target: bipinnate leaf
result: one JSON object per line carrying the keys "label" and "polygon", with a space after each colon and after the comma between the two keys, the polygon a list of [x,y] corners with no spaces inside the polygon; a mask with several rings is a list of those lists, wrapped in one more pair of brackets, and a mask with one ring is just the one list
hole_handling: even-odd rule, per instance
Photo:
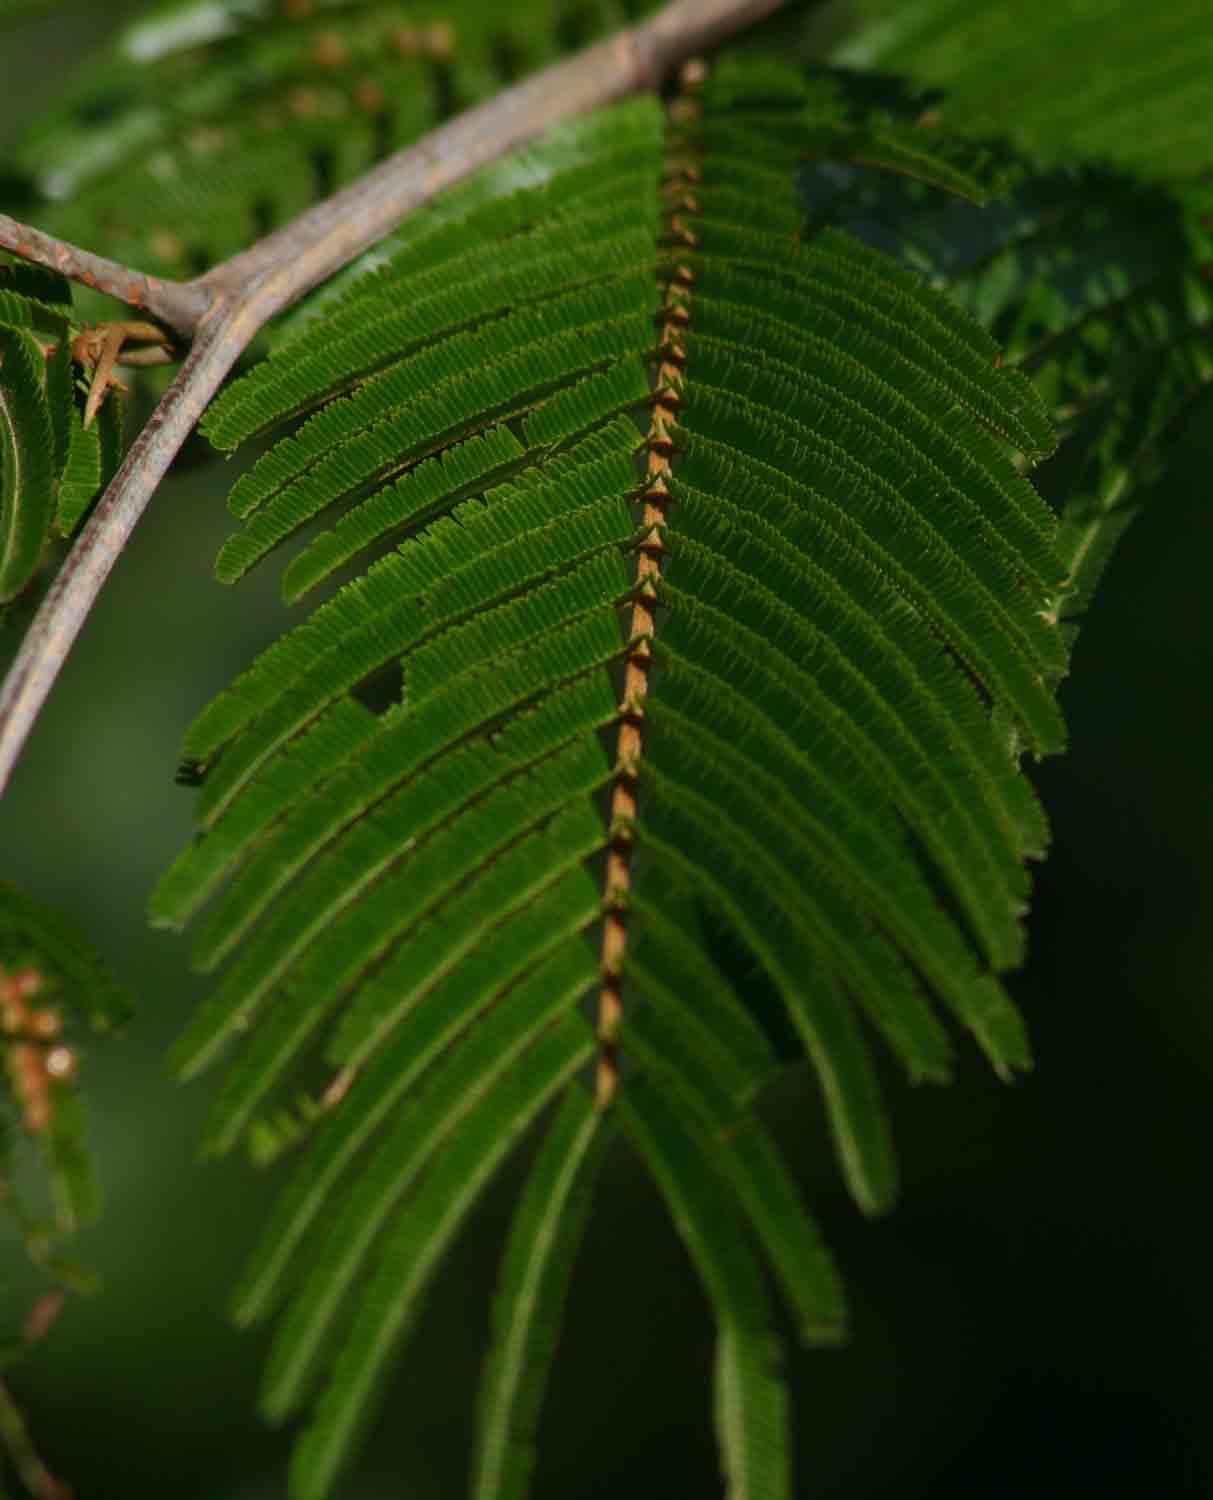
{"label": "bipinnate leaf", "polygon": [[[840,1276],[754,1103],[781,1066],[808,1063],[849,1195],[865,1214],[890,1206],[898,1174],[872,1046],[882,1044],[914,1083],[945,1082],[969,1038],[1004,1079],[1031,1065],[1026,1031],[1002,980],[1023,956],[1028,860],[1044,853],[1048,826],[1019,762],[1063,747],[1056,689],[1068,666],[1067,591],[1084,586],[1085,552],[1032,481],[1058,442],[1144,473],[1150,448],[1203,382],[1201,301],[1147,273],[1171,239],[1126,232],[1135,194],[1103,173],[1067,185],[993,145],[973,149],[939,131],[916,102],[770,61],[714,67],[667,111],[640,99],[576,122],[437,202],[289,323],[268,359],[232,384],[207,415],[207,434],[223,449],[292,424],[237,481],[219,575],[230,582],[285,549],[287,597],[348,577],[201,714],[185,740],[199,827],[152,897],[155,921],[198,924],[197,966],[222,972],[173,1057],[183,1076],[234,1053],[205,1141],[220,1152],[286,1108],[302,1155],[236,1296],[241,1321],[283,1310],[262,1399],[274,1419],[310,1410],[292,1493],[319,1498],[350,1462],[445,1247],[514,1139],[559,1096],[507,1247],[473,1481],[481,1497],[524,1493],[547,1367],[599,1141],[615,1113],[655,1177],[707,1287],[717,1321],[717,1419],[730,1497],[790,1494],[786,1407],[760,1250],[809,1344],[838,1340],[846,1324]],[[1145,418],[1134,358],[1169,373]],[[1079,203],[1118,229],[1099,260]],[[1093,274],[1060,276],[1082,240]],[[578,1073],[598,1050],[592,1103]],[[581,1011],[599,990],[597,1041]]]}

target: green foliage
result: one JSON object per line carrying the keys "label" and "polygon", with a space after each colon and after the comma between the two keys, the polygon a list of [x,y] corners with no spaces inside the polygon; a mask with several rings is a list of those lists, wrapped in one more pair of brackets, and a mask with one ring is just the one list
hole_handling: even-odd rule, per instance
{"label": "green foliage", "polygon": [[258,0],[167,0],[123,30],[104,54],[92,59],[54,110],[41,117],[16,144],[9,163],[30,182],[37,206],[22,215],[57,235],[162,276],[186,277],[232,253],[461,109],[480,101],[512,79],[654,7],[651,0],[625,5],[616,0],[519,0],[505,9],[470,0],[418,5],[392,0],[326,0],[322,3]]}
{"label": "green foliage", "polygon": [[[268,359],[219,397],[204,425],[228,449],[287,420],[297,424],[237,482],[230,504],[244,526],[222,549],[218,575],[232,581],[308,527],[283,576],[291,600],[355,565],[360,571],[204,712],[186,738],[201,829],[156,890],[154,918],[177,925],[211,902],[194,952],[202,968],[229,967],[175,1053],[187,1075],[253,1028],[216,1104],[207,1143],[225,1150],[248,1129],[316,1132],[237,1297],[245,1319],[290,1302],[267,1374],[265,1408],[275,1419],[300,1409],[335,1358],[294,1469],[297,1494],[320,1494],[348,1457],[443,1245],[501,1152],[593,1045],[575,1004],[591,992],[604,903],[594,872],[611,843],[636,840],[624,1053],[652,1084],[626,1083],[621,1113],[680,1224],[721,1319],[716,1414],[734,1493],[783,1494],[788,1446],[762,1276],[746,1239],[718,1227],[748,1221],[811,1341],[837,1339],[845,1318],[838,1276],[750,1102],[778,1064],[765,1027],[707,937],[722,931],[757,969],[817,1072],[843,1172],[859,1205],[879,1212],[895,1193],[895,1170],[860,1012],[918,1080],[946,1080],[954,1047],[935,1007],[952,1014],[1005,1076],[1029,1063],[1023,1029],[996,976],[1021,957],[1026,857],[1044,850],[1045,823],[1017,762],[1063,743],[1053,694],[1067,661],[1058,619],[1071,585],[1056,520],[1023,474],[1056,444],[1046,404],[1068,419],[1068,331],[1125,324],[1087,276],[1070,302],[1047,299],[1054,266],[1026,230],[1059,191],[1001,154],[974,152],[840,85],[766,64],[720,68],[672,125],[644,101],[580,121],[450,194],[281,331]],[[619,724],[617,671],[654,445],[654,379],[674,358],[681,369],[665,549],[635,824],[607,826],[596,799],[615,777],[599,736]],[[532,1282],[562,1283],[572,1248],[543,1248],[534,1199],[525,1197],[507,1259],[498,1322],[503,1347],[529,1336]],[[524,1471],[539,1388],[504,1380],[499,1352],[482,1410],[482,1455],[513,1453]],[[278,1084],[297,1092],[323,1028],[332,1084],[299,1113],[268,1102]],[[519,1489],[512,1463],[480,1458],[479,1482]],[[535,1166],[540,1179],[574,1163],[549,1144]],[[1091,183],[1091,200],[1114,213],[1117,191]],[[1012,185],[992,227],[981,204]],[[535,1336],[550,1348],[550,1302]],[[972,248],[937,266],[933,249]],[[1042,369],[1037,388],[1012,361]]]}
{"label": "green foliage", "polygon": [[673,1219],[710,1298],[718,1325],[714,1376],[716,1428],[729,1494],[737,1500],[783,1500],[791,1494],[788,1455],[790,1445],[786,1393],[779,1375],[779,1346],[772,1327],[770,1300],[760,1267],[735,1219],[720,1210],[727,1197],[709,1162],[650,1080],[642,1078],[629,1088],[620,1109],[666,1200]]}
{"label": "green foliage", "polygon": [[22,592],[38,569],[51,535],[70,536],[117,467],[122,445],[123,407],[120,393],[111,392],[101,406],[96,423],[84,428],[83,395],[77,396],[72,344],[74,333],[70,284],[54,273],[21,263],[0,260],[0,606]]}
{"label": "green foliage", "polygon": [[[95,1272],[77,1261],[64,1244],[99,1212],[100,1195],[76,1080],[80,1062],[78,1039],[80,1031],[110,1032],[128,1018],[130,1000],[77,930],[53,910],[0,880],[0,1210],[47,1281],[19,1328],[0,1328],[0,1370],[19,1361],[54,1322],[67,1292],[92,1293],[99,1282]],[[33,1448],[24,1419],[4,1384],[0,1381],[0,1446],[31,1496],[44,1495],[51,1480]]]}
{"label": "green foliage", "polygon": [[4,882],[0,886],[0,958],[8,967],[33,962],[52,979],[63,999],[83,1023],[99,1033],[113,1033],[128,1021],[131,1011],[131,997],[125,986],[117,982],[77,929],[52,908],[36,901]]}
{"label": "green foliage", "polygon": [[52,517],[53,449],[49,408],[43,383],[44,363],[40,346],[30,333],[14,328],[0,328],[0,370],[4,382],[0,389],[0,430],[2,434],[3,486],[0,495],[0,601],[6,601],[22,590],[36,568]]}
{"label": "green foliage", "polygon": [[609,1136],[609,1117],[595,1109],[583,1089],[569,1088],[544,1138],[517,1209],[501,1269],[501,1286],[495,1306],[493,1348],[482,1385],[478,1429],[479,1438],[472,1492],[477,1500],[496,1500],[527,1495],[533,1460],[533,1436],[558,1335],[561,1306],[581,1230],[590,1206],[594,1175]]}
{"label": "green foliage", "polygon": [[[74,1078],[78,1062],[76,1035],[81,1031],[112,1032],[129,1017],[129,998],[74,927],[53,910],[0,881],[0,1025],[5,1073],[0,1138],[0,1193],[7,1211],[16,1219],[32,1256],[52,1275],[70,1285],[87,1284],[88,1276],[59,1253],[59,1242],[97,1214],[98,1192]],[[54,1217],[49,1221],[25,1208],[11,1175],[24,1143],[31,1139],[37,1144],[51,1192]]]}
{"label": "green foliage", "polygon": [[1213,263],[1209,190],[1199,182],[1163,190],[1107,168],[1060,168],[1030,173],[1019,166],[1006,175],[1006,197],[980,212],[912,184],[894,184],[865,168],[804,179],[811,212],[838,223],[928,276],[997,337],[1007,359],[1029,374],[1050,408],[1061,437],[1060,449],[1035,475],[1035,484],[1060,510],[1059,548],[1069,579],[1059,608],[1063,619],[1076,620],[1087,605],[1103,567],[1146,493],[1165,485],[1166,454],[1211,378],[1209,265]]}
{"label": "green foliage", "polygon": [[15,18],[37,9],[49,9],[59,0],[0,0],[0,23],[11,18]]}
{"label": "green foliage", "polygon": [[[272,1421],[309,1414],[292,1470],[292,1494],[319,1500],[351,1461],[448,1248],[506,1156],[546,1119],[505,1250],[472,1475],[478,1500],[526,1494],[542,1393],[595,1172],[615,1125],[653,1174],[717,1317],[715,1420],[731,1497],[791,1495],[787,1409],[766,1275],[769,1267],[805,1344],[837,1342],[847,1327],[843,1282],[754,1103],[788,1061],[809,1060],[847,1188],[866,1214],[892,1203],[898,1176],[871,1049],[877,1035],[913,1082],[946,1082],[965,1032],[1004,1079],[1031,1065],[1027,1038],[1001,978],[1022,959],[1028,859],[1044,854],[1048,827],[1020,763],[1063,748],[1056,691],[1102,564],[1141,502],[1165,494],[1168,447],[1209,385],[1208,185],[1142,183],[1208,165],[1192,125],[1213,35],[1183,3],[1139,14],[1118,3],[985,8],[870,2],[874,20],[836,56],[953,89],[946,100],[886,77],[807,72],[768,57],[719,60],[667,108],[644,98],[571,123],[443,196],[281,323],[266,359],[219,395],[203,430],[225,452],[288,427],[237,480],[217,576],[230,584],[285,547],[284,598],[321,601],[201,714],[185,737],[186,779],[199,782],[198,832],[155,889],[152,917],[170,927],[198,918],[197,967],[222,974],[173,1054],[182,1077],[231,1055],[204,1147],[301,1156],[235,1295],[241,1322],[282,1312],[261,1399]],[[221,256],[465,102],[647,6],[453,3],[409,12],[370,2],[319,6],[165,5],[139,27],[19,153],[61,233],[159,270],[186,271]],[[97,486],[70,399],[70,367],[36,359],[38,319],[64,317],[25,288],[0,304],[11,460],[5,567],[26,578],[56,502],[67,527]],[[623,1085],[609,1109],[590,1099],[584,1076],[605,1042],[623,1057]],[[618,1032],[596,1038],[588,1016],[600,988],[620,981],[626,1002]],[[602,942],[626,920],[622,960]],[[977,145],[943,127],[980,125]],[[1078,69],[1099,43],[1106,69]]]}
{"label": "green foliage", "polygon": [[861,0],[858,8],[865,23],[835,50],[834,61],[856,69],[881,69],[947,90],[946,115],[952,125],[990,129],[1047,158],[1114,162],[1152,175],[1169,177],[1203,170],[1209,165],[1208,120],[1213,109],[1213,33],[1205,0],[1170,0],[1146,7],[1129,0],[988,0],[977,7],[966,0]]}

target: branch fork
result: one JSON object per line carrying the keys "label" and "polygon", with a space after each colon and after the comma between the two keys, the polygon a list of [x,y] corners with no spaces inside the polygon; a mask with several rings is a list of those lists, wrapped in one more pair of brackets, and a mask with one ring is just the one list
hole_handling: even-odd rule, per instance
{"label": "branch fork", "polygon": [[[192,345],[183,365],[91,515],[42,602],[0,692],[0,793],[99,591],[169,466],[241,354],[264,325],[352,260],[449,186],[565,119],[659,85],[672,68],[777,10],[785,0],[672,0],[656,16],[543,71],[449,121],[379,165],[355,183],[194,281],[180,283],[154,278],[0,215],[0,247],[123,301],[149,320],[104,325],[94,360],[90,409],[95,414],[117,363],[163,362],[172,344],[156,323]],[[125,350],[129,339],[139,340],[143,350]],[[669,365],[668,382],[676,384],[677,370]]]}

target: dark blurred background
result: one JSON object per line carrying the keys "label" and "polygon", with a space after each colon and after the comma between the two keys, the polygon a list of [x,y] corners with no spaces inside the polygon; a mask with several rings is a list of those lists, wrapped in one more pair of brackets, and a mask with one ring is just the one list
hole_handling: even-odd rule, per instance
{"label": "dark blurred background", "polygon": [[[1037,874],[1030,966],[1014,982],[1039,1055],[1035,1074],[1010,1089],[997,1084],[970,1048],[953,1089],[911,1091],[888,1074],[905,1184],[901,1206],[881,1223],[864,1223],[840,1191],[808,1074],[789,1077],[769,1112],[849,1279],[855,1336],[843,1351],[791,1352],[800,1495],[836,1499],[1022,1495],[1213,1496],[1213,1425],[1207,1420],[1213,1341],[1206,1155],[1213,1139],[1211,985],[1213,682],[1213,428],[1208,409],[1109,572],[1064,691],[1074,744],[1066,760],[1039,767],[1038,784],[1054,823],[1054,853]],[[210,579],[210,564],[228,525],[222,500],[235,470],[215,462],[167,482],[111,580],[31,742],[0,813],[2,874],[72,913],[139,997],[139,1015],[125,1037],[90,1048],[83,1080],[108,1203],[79,1248],[105,1277],[98,1297],[73,1300],[43,1346],[10,1379],[46,1458],[84,1500],[244,1500],[282,1495],[288,1437],[261,1428],[253,1408],[264,1339],[233,1331],[224,1298],[257,1232],[271,1184],[237,1160],[197,1165],[192,1151],[212,1083],[181,1090],[166,1079],[162,1058],[204,987],[188,971],[186,942],[147,929],[142,914],[151,883],[189,834],[191,793],[172,781],[186,722],[281,628],[273,571],[229,594]],[[710,1320],[689,1266],[648,1184],[622,1150],[607,1170],[578,1270],[544,1427],[535,1500],[718,1495],[710,1423]],[[473,1404],[496,1260],[519,1164],[486,1200],[447,1267],[348,1497],[452,1497],[463,1493]],[[88,3],[4,35],[0,144],[57,82],[72,55],[137,7]],[[36,1284],[15,1241],[2,1245],[3,1327],[18,1323]]]}

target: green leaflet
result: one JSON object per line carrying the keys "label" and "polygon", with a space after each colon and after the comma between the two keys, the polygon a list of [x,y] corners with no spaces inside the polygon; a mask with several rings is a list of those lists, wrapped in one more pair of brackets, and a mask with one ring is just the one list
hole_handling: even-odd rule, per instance
{"label": "green leaflet", "polygon": [[691,882],[715,915],[741,936],[777,987],[787,1011],[816,1068],[841,1165],[853,1194],[864,1211],[876,1213],[888,1207],[895,1193],[896,1169],[872,1065],[849,1004],[819,965],[802,921],[787,921],[778,902],[772,903],[752,870],[712,821],[710,806],[685,795],[653,798],[647,821],[646,846],[672,863],[682,878]]}
{"label": "green leaflet", "polygon": [[[645,880],[631,908],[629,976],[656,1009],[667,1010],[672,1003],[679,1008],[678,1026],[688,1032],[687,1040],[706,1061],[718,1081],[736,1101],[752,1099],[777,1065],[777,1051],[747,1005],[706,950],[708,934],[703,911],[696,906],[686,887],[670,879],[668,869],[662,869],[658,880]],[[644,850],[637,857],[642,872],[647,855]]]}
{"label": "green leaflet", "polygon": [[513,1218],[494,1305],[494,1341],[482,1382],[478,1408],[477,1445],[471,1494],[477,1500],[524,1500],[534,1462],[534,1436],[547,1375],[556,1345],[562,1301],[591,1199],[595,1175],[611,1133],[603,1113],[594,1109],[583,1089],[569,1088],[544,1138]]}
{"label": "green leaflet", "polygon": [[[696,1140],[702,1154],[728,1181],[765,1251],[796,1314],[802,1338],[807,1343],[837,1343],[844,1334],[845,1308],[839,1276],[769,1135],[735,1090],[731,1095],[707,1065],[712,1055],[696,1046],[696,1031],[681,1024],[690,1006],[638,978],[637,992],[650,1003],[636,1005],[626,1024],[627,1049],[662,1088],[664,1099]],[[754,1085],[752,1076],[743,1087]]]}
{"label": "green leaflet", "polygon": [[[201,761],[238,735],[220,758],[204,792],[202,815],[213,826],[273,755],[289,754],[288,742],[353,687],[401,655],[433,643],[441,654],[464,638],[453,631],[444,646],[442,633],[469,621],[476,608],[495,607],[498,620],[511,622],[504,640],[518,647],[517,623],[548,613],[549,624],[570,623],[581,613],[601,661],[620,641],[602,622],[627,589],[628,578],[617,548],[635,533],[627,502],[634,487],[634,429],[616,422],[609,431],[610,454],[581,466],[585,441],[559,467],[545,468],[538,483],[503,489],[461,512],[461,519],[378,564],[270,650],[226,693],[205,710],[187,737],[187,756]],[[483,683],[468,679],[469,692],[496,700],[509,691],[525,701],[535,674],[525,672],[514,682]],[[513,533],[507,545],[482,554],[476,543],[499,532],[499,520]],[[523,585],[547,589],[540,601],[516,601],[514,596]],[[617,476],[614,485],[603,487],[603,464]],[[557,605],[560,614],[552,619],[545,604]],[[548,521],[552,511],[563,511],[557,523]],[[588,445],[601,448],[607,433]],[[613,560],[613,578],[603,575]],[[246,731],[257,720],[257,735]]]}
{"label": "green leaflet", "polygon": [[508,1076],[503,1086],[470,1112],[388,1237],[378,1269],[369,1286],[339,1358],[334,1377],[321,1398],[315,1418],[296,1451],[291,1471],[292,1491],[305,1499],[327,1494],[365,1426],[389,1357],[399,1348],[417,1316],[419,1300],[444,1249],[491,1174],[544,1105],[591,1055],[594,1041],[584,1021],[574,1015],[548,1032]]}
{"label": "green leaflet", "polygon": [[[447,1137],[480,1099],[490,1096],[500,1078],[551,1020],[570,1009],[570,998],[565,986],[540,987],[531,981],[509,996],[509,1003],[494,1006],[465,1039],[431,1070],[423,1086],[398,1115],[332,1224],[307,1279],[278,1332],[264,1382],[263,1407],[274,1419],[295,1410],[330,1353],[334,1322],[345,1299],[364,1277],[365,1260],[378,1232]],[[491,989],[512,960],[502,961],[503,952],[520,952],[524,963],[533,957],[514,930],[492,942],[494,965],[483,965],[486,987]],[[550,902],[543,916],[551,921]],[[549,978],[552,960],[545,963]]]}
{"label": "green leaflet", "polygon": [[[1096,274],[1086,276],[1087,297],[1079,300],[1070,289],[1064,305],[1024,349],[1021,362],[1056,406],[1065,441],[1041,477],[1042,490],[1056,499],[1062,514],[1058,548],[1067,563],[1067,584],[1056,609],[1063,620],[1077,619],[1087,606],[1109,555],[1145,497],[1164,480],[1160,451],[1182,431],[1213,376],[1209,337],[1213,308],[1205,277],[1213,255],[1207,224],[1207,192],[1202,189],[1168,195],[1137,190],[1115,180],[1090,195],[1105,218]],[[1080,264],[1081,220],[1066,235]],[[1043,269],[1031,284],[1030,304],[1040,307]],[[1148,249],[1142,242],[1142,222],[1150,231]]]}
{"label": "green leaflet", "polygon": [[717,1322],[715,1401],[717,1432],[730,1500],[783,1500],[790,1495],[790,1434],[787,1427],[786,1392],[780,1379],[778,1346],[771,1328],[769,1299],[761,1272],[734,1220],[720,1210],[721,1187],[713,1169],[666,1100],[647,1078],[629,1086],[619,1105],[629,1131],[662,1190],[675,1223],[710,1298]]}
{"label": "green leaflet", "polygon": [[1062,514],[1057,546],[1069,575],[1049,611],[1071,621],[1082,615],[1107,560],[1146,496],[1166,486],[1161,454],[1187,422],[1210,378],[1208,265],[1213,256],[1208,227],[1209,193],[1202,184],[1153,187],[1108,167],[1063,167],[1031,173],[1020,163],[1009,176],[1007,197],[981,213],[938,193],[916,194],[865,167],[812,175],[801,182],[814,213],[831,223],[840,215],[855,234],[925,272],[1002,342],[1007,362],[1028,375],[1052,411],[1062,439],[1058,452],[1036,474],[1036,485]]}
{"label": "green leaflet", "polygon": [[[558,197],[553,184],[508,198],[509,212],[475,213],[460,223],[458,240],[445,230],[431,234],[448,253],[432,266],[419,262],[422,245],[386,263],[369,284],[340,303],[340,318],[352,320],[348,334],[335,340],[324,323],[316,333],[295,338],[219,398],[206,417],[205,429],[215,446],[230,449],[254,434],[317,404],[317,388],[336,395],[354,390],[359,381],[388,372],[405,357],[444,336],[484,334],[490,325],[523,307],[540,308],[562,295],[587,295],[613,271],[649,265],[652,247],[628,200],[648,186],[633,153],[645,143],[637,122],[622,134],[637,141],[632,149],[616,145],[605,159],[600,157],[593,177],[568,173]],[[489,227],[498,236],[511,227],[490,267],[462,246]],[[233,509],[244,515],[260,504],[258,481],[251,474],[233,491]],[[406,275],[410,284],[410,299],[402,307],[398,287]],[[280,474],[282,451],[263,468]],[[319,431],[331,434],[338,407]],[[413,388],[427,389],[419,379]]]}
{"label": "green leaflet", "polygon": [[85,430],[81,414],[72,409],[66,461],[59,487],[58,506],[55,523],[60,534],[69,535],[80,522],[88,506],[101,488],[102,468],[101,415],[113,406],[111,399],[104,404],[97,423]]}
{"label": "green leaflet", "polygon": [[[234,1302],[234,1312],[242,1323],[265,1316],[282,1298],[292,1270],[307,1241],[308,1231],[324,1208],[330,1192],[346,1168],[428,1066],[487,1004],[485,993],[453,976],[445,994],[435,990],[435,998],[416,1012],[409,1030],[400,1034],[367,1069],[358,1090],[317,1136],[316,1146],[276,1202],[269,1225],[243,1277]],[[577,912],[578,899],[584,897],[576,877],[566,877],[560,899],[568,901],[566,931],[556,922],[546,936],[556,935],[550,951],[537,956],[523,951],[511,932],[502,934],[521,966],[522,977],[511,992],[512,974],[498,974],[502,992],[510,995],[510,1003],[529,1010],[534,1000],[568,1009],[586,993],[596,977],[591,949],[577,937],[579,915],[583,926],[597,910]],[[496,990],[487,999],[499,998]]]}
{"label": "green leaflet", "polygon": [[20,593],[36,573],[51,533],[70,536],[119,464],[123,445],[123,403],[118,392],[111,393],[102,405],[95,425],[86,432],[82,425],[83,399],[77,400],[76,371],[71,352],[72,314],[70,285],[65,279],[38,266],[0,260],[0,606]]}
{"label": "green leaflet", "polygon": [[53,514],[54,494],[54,465],[52,423],[44,388],[43,364],[39,344],[24,330],[0,326],[0,604],[11,599],[23,589],[38,566]]}

